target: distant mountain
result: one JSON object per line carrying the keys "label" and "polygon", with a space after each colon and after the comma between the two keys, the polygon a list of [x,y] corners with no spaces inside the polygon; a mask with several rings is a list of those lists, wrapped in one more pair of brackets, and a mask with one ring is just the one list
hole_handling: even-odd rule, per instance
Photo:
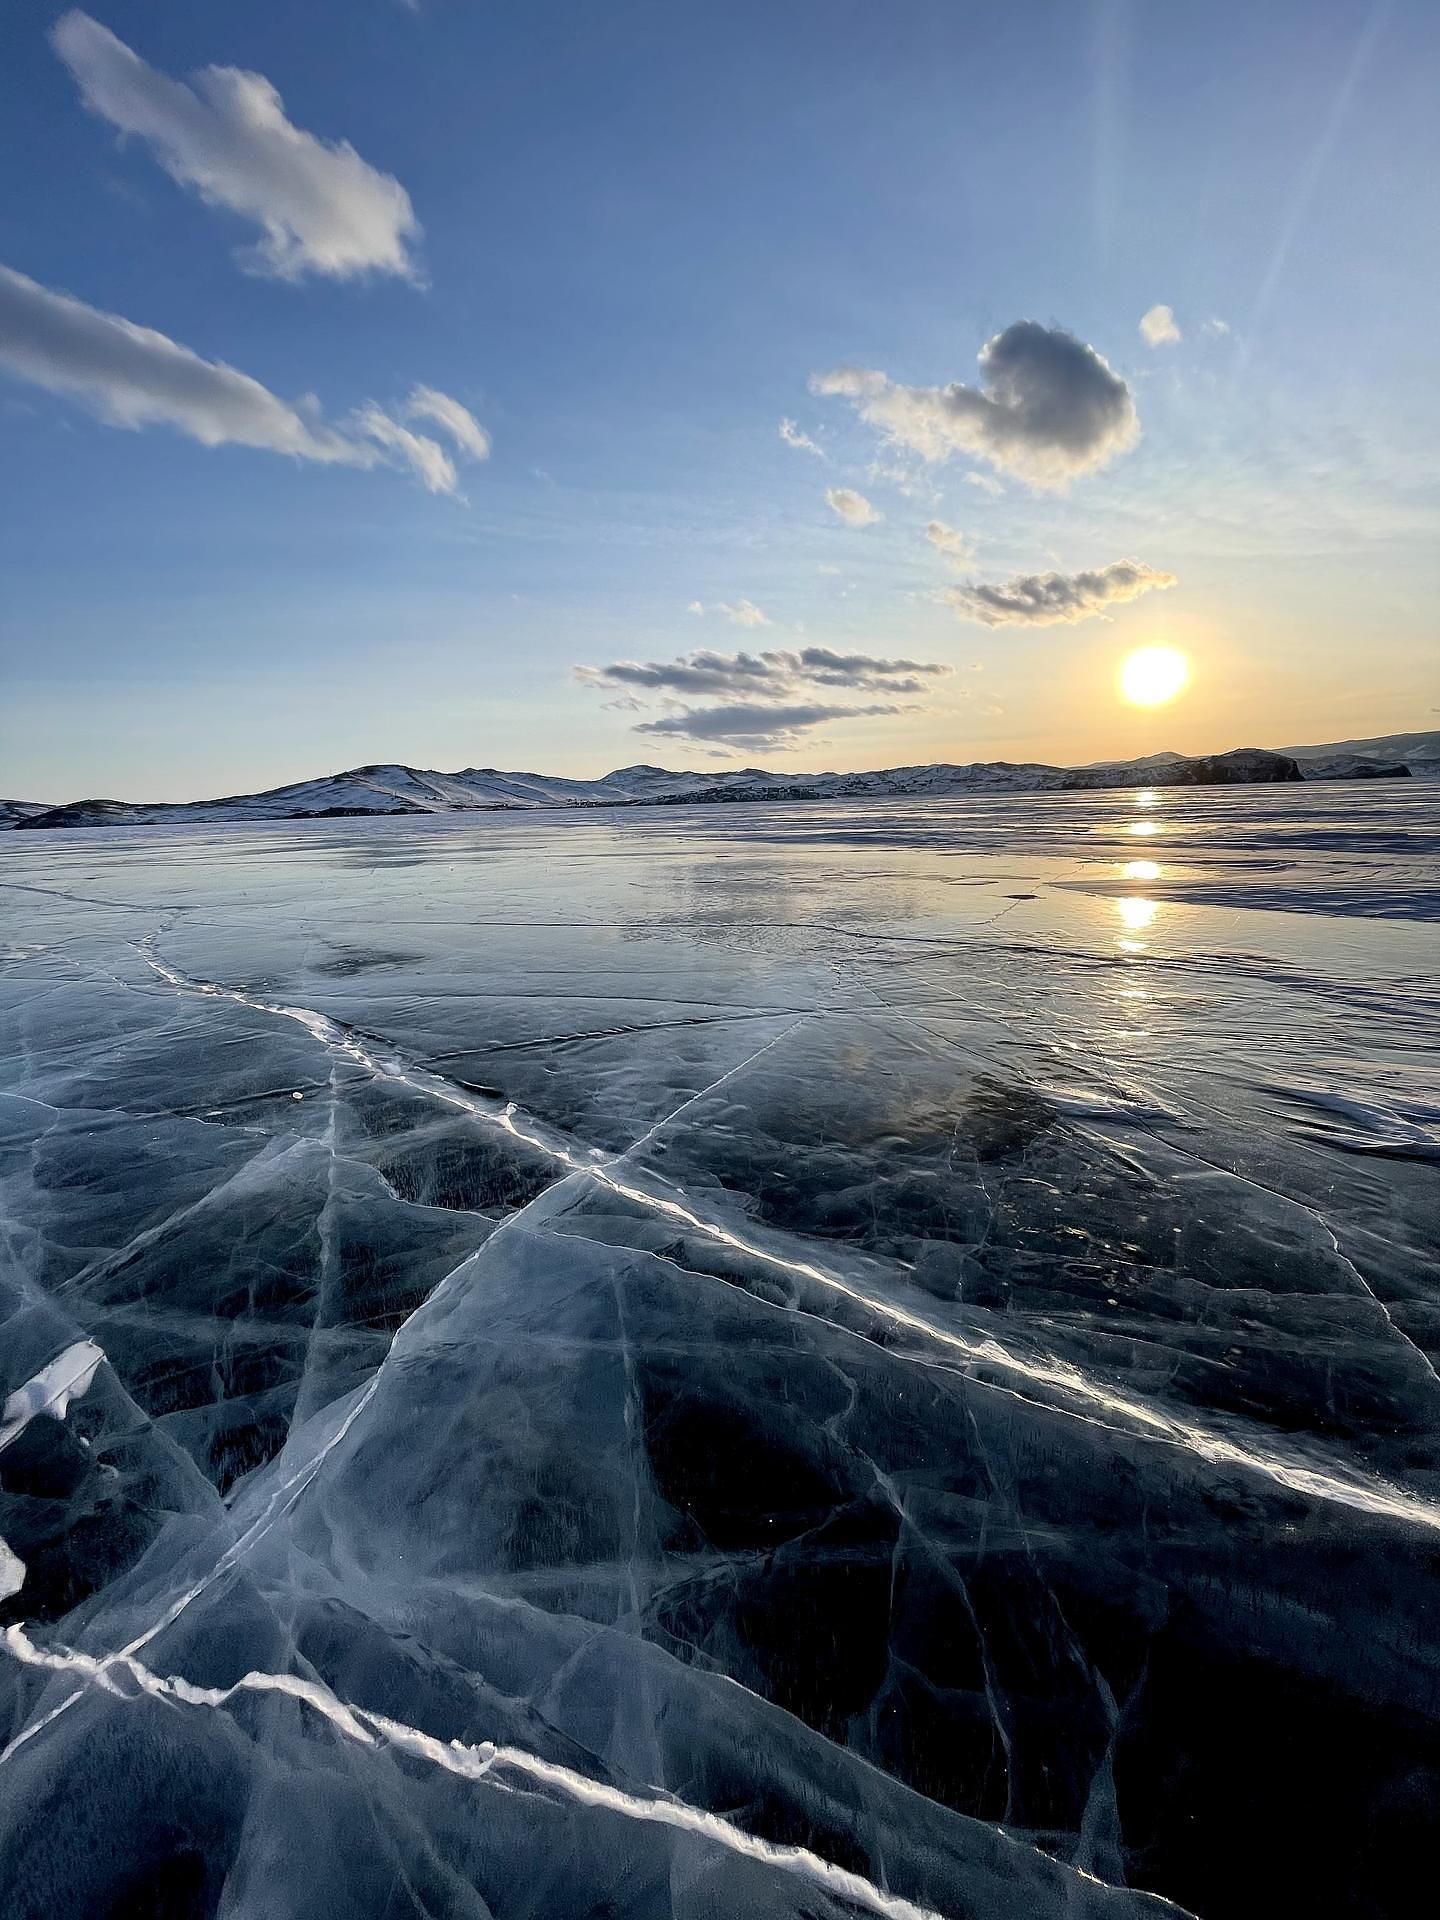
{"label": "distant mountain", "polygon": [[1037,763],[937,764],[858,773],[780,774],[753,768],[713,773],[679,772],[648,765],[629,766],[592,781],[484,768],[447,774],[397,765],[373,765],[257,793],[190,803],[136,803],[91,799],[48,808],[32,803],[4,803],[0,827],[35,829],[133,824],[210,823],[441,812],[816,799],[980,792],[1059,791],[1137,785],[1187,785],[1300,780],[1295,758],[1254,748],[1208,757],[1158,756],[1150,760],[1068,769]]}
{"label": "distant mountain", "polygon": [[1298,760],[1306,778],[1361,778],[1408,771],[1413,777],[1440,778],[1440,731],[1416,732],[1283,749]]}
{"label": "distant mountain", "polygon": [[641,763],[590,781],[485,768],[443,773],[397,765],[372,765],[256,793],[190,803],[137,803],[98,799],[51,807],[34,802],[0,801],[0,830],[176,823],[213,823],[395,814],[838,798],[997,792],[1050,792],[1132,786],[1202,785],[1345,778],[1440,777],[1440,730],[1284,749],[1241,749],[1214,756],[1188,757],[1170,752],[1070,769],[1039,763],[935,764],[856,773],[781,774],[755,768],[709,773],[676,771]]}
{"label": "distant mountain", "polygon": [[32,803],[16,801],[0,800],[0,830],[21,824],[25,819],[51,810],[43,803]]}

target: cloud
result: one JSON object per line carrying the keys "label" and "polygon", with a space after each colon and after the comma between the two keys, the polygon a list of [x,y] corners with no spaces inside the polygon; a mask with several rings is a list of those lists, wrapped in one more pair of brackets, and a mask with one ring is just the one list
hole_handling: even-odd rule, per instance
{"label": "cloud", "polygon": [[661,694],[791,697],[807,687],[844,688],[851,691],[915,693],[952,671],[948,664],[878,657],[860,653],[842,654],[826,647],[811,646],[798,651],[772,650],[759,654],[700,651],[668,661],[643,662],[621,661],[603,667],[579,666],[573,670],[581,683],[600,688],[641,688]]}
{"label": "cloud", "polygon": [[1221,337],[1231,335],[1232,329],[1228,322],[1218,317],[1211,317],[1203,323],[1202,332],[1213,337]]}
{"label": "cloud", "polygon": [[817,703],[768,706],[743,704],[688,710],[636,725],[633,732],[721,744],[747,751],[791,751],[801,743],[804,732],[827,721],[898,713],[906,710],[892,703],[875,703],[857,707]]}
{"label": "cloud", "polygon": [[1136,562],[1121,560],[1099,570],[1067,575],[1056,572],[1040,575],[1016,576],[996,587],[973,583],[948,590],[944,597],[963,616],[986,626],[1071,624],[1095,617],[1104,617],[1108,607],[1137,599],[1149,591],[1168,589],[1177,585],[1176,576]]}
{"label": "cloud", "polygon": [[1146,343],[1152,348],[1179,343],[1183,337],[1174,316],[1173,311],[1168,305],[1158,304],[1148,310],[1139,321],[1139,330]]}
{"label": "cloud", "polygon": [[821,686],[898,693],[917,693],[925,690],[927,682],[949,675],[952,670],[947,664],[920,662],[904,658],[888,659],[861,654],[840,654],[824,647],[807,647],[797,655],[771,656],[791,663],[794,680]]}
{"label": "cloud", "polygon": [[737,625],[748,628],[755,628],[772,624],[767,615],[745,597],[736,603],[713,603],[708,606],[698,600],[692,601],[686,611],[698,616],[719,615]]}
{"label": "cloud", "polygon": [[[369,468],[382,464],[408,466],[431,492],[456,493],[455,462],[435,440],[414,433],[372,402],[355,412],[343,426],[328,425],[314,412],[288,404],[255,380],[224,363],[208,361],[163,334],[44,287],[14,270],[0,266],[0,365],[41,388],[76,399],[105,424],[128,429],[167,425],[205,446],[238,445],[321,463]],[[431,389],[415,390],[464,414],[464,408]]]}
{"label": "cloud", "polygon": [[795,449],[807,452],[823,460],[827,457],[817,443],[800,429],[795,421],[787,417],[781,420],[779,426],[779,435],[786,444]]}
{"label": "cloud", "polygon": [[862,527],[884,518],[864,496],[849,488],[827,488],[825,496],[826,502],[837,515],[848,524],[857,527]]}
{"label": "cloud", "polygon": [[958,453],[981,457],[1035,489],[1062,489],[1073,477],[1102,466],[1135,443],[1140,428],[1130,388],[1094,349],[1063,330],[1021,320],[993,337],[980,352],[981,386],[918,387],[894,383],[882,372],[845,367],[811,377],[812,392],[849,399],[862,419],[930,462],[943,462]]}
{"label": "cloud", "polygon": [[[761,654],[698,652],[669,661],[619,661],[603,667],[577,666],[573,675],[581,683],[612,695],[606,706],[622,702],[632,711],[645,699],[670,710],[633,728],[638,733],[720,744],[746,751],[790,751],[810,729],[828,720],[917,711],[920,703],[873,699],[863,704],[841,704],[832,698],[836,689],[852,695],[925,695],[953,671],[947,664],[851,653],[813,645],[799,650],[772,650]],[[678,706],[675,696],[714,696],[720,703],[700,707]]]}
{"label": "cloud", "polygon": [[971,471],[962,476],[966,483],[996,497],[1003,496],[1005,490],[1001,484],[991,476],[979,472]]}
{"label": "cloud", "polygon": [[598,687],[619,686],[692,694],[728,693],[753,687],[765,692],[788,682],[777,671],[773,656],[738,653],[729,656],[703,650],[668,662],[619,661],[603,667],[579,666],[574,669],[575,677],[585,684]]}
{"label": "cloud", "polygon": [[356,465],[370,464],[365,450],[331,429],[313,423],[254,380],[223,363],[207,361],[161,333],[91,307],[66,294],[57,293],[8,268],[0,267],[0,362],[39,386],[78,397],[108,424],[130,428],[167,423],[207,446],[234,443],[314,460]]}
{"label": "cloud", "polygon": [[429,492],[454,494],[458,492],[458,473],[454,462],[435,439],[415,433],[372,403],[358,410],[354,416],[354,423],[358,431],[386,450],[394,454],[412,469]]}
{"label": "cloud", "polygon": [[462,454],[476,462],[489,458],[492,443],[487,432],[462,404],[442,392],[427,386],[418,385],[413,388],[405,407],[406,417],[428,420],[448,435]]}
{"label": "cloud", "polygon": [[926,528],[926,538],[941,552],[958,561],[973,558],[973,550],[965,534],[941,521],[933,519]]}
{"label": "cloud", "polygon": [[60,19],[51,35],[55,50],[74,76],[86,107],[121,131],[144,139],[165,171],[209,205],[226,209],[257,224],[264,237],[240,256],[247,270],[294,281],[309,272],[341,279],[372,273],[419,279],[411,247],[422,235],[408,195],[397,180],[370,167],[347,141],[327,142],[297,127],[287,118],[280,95],[265,76],[228,67],[206,67],[187,85],[151,68],[111,32],[83,12],[71,10]]}

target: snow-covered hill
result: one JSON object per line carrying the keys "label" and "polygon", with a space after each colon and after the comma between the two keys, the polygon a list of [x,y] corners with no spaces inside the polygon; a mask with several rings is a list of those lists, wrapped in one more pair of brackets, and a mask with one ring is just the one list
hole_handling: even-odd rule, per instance
{"label": "snow-covered hill", "polygon": [[1440,779],[1440,731],[1424,731],[1282,749],[1297,759],[1306,778],[1364,778],[1405,768],[1412,777]]}
{"label": "snow-covered hill", "polygon": [[968,792],[1047,791],[1132,785],[1180,785],[1301,779],[1295,759],[1253,748],[1222,755],[1191,759],[1169,756],[1076,769],[1033,763],[936,764],[857,773],[780,774],[753,768],[713,773],[675,771],[648,765],[629,766],[592,781],[484,768],[443,773],[397,765],[373,765],[257,793],[191,803],[141,803],[88,800],[51,808],[16,802],[0,806],[0,828],[90,827],[123,824],[199,823],[482,810],[898,796]]}

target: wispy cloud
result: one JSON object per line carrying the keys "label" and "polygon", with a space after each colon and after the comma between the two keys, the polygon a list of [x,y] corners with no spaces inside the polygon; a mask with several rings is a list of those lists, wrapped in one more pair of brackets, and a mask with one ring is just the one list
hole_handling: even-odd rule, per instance
{"label": "wispy cloud", "polygon": [[920,387],[894,383],[882,372],[845,366],[811,378],[812,392],[847,398],[863,420],[928,461],[941,462],[958,453],[980,456],[1034,488],[1061,489],[1075,476],[1099,467],[1134,444],[1140,429],[1131,391],[1095,349],[1064,330],[1022,320],[993,337],[980,352],[981,386]]}
{"label": "wispy cloud", "polygon": [[1003,496],[1005,490],[1001,484],[992,476],[971,470],[962,477],[966,483],[995,497]]}
{"label": "wispy cloud", "polygon": [[262,230],[260,242],[240,256],[248,270],[292,281],[311,273],[342,279],[372,273],[419,279],[412,248],[422,235],[409,196],[397,180],[369,166],[347,141],[326,141],[295,126],[287,117],[280,94],[265,76],[228,67],[206,67],[187,85],[153,69],[105,27],[81,11],[64,14],[51,33],[54,48],[75,78],[86,106],[122,132],[144,140],[167,173],[206,202],[252,221]]}
{"label": "wispy cloud", "polygon": [[491,450],[490,436],[466,407],[446,394],[428,386],[418,385],[413,388],[405,407],[407,418],[427,420],[449,436],[462,455],[476,461],[483,461],[489,457]]}
{"label": "wispy cloud", "polygon": [[926,529],[926,537],[930,543],[952,560],[961,561],[973,558],[973,548],[967,536],[961,531],[937,519],[930,521]]}
{"label": "wispy cloud", "polygon": [[801,429],[794,420],[787,417],[782,419],[779,425],[779,435],[788,446],[811,454],[823,460],[827,457],[821,447]]}
{"label": "wispy cloud", "polygon": [[826,502],[841,519],[851,526],[862,527],[882,519],[883,515],[875,508],[867,498],[852,488],[827,488],[825,496]]}
{"label": "wispy cloud", "polygon": [[455,494],[458,490],[458,473],[454,462],[438,442],[427,436],[416,434],[372,402],[358,410],[353,417],[356,429],[381,448],[409,466],[429,492]]}
{"label": "wispy cloud", "polygon": [[712,615],[725,618],[733,624],[752,629],[772,624],[768,616],[746,597],[735,603],[712,603],[708,606],[698,600],[692,601],[687,609],[692,615],[703,617]]}
{"label": "wispy cloud", "polygon": [[1179,343],[1183,337],[1172,310],[1168,305],[1158,304],[1151,307],[1142,317],[1139,323],[1139,330],[1146,343],[1152,348]]}
{"label": "wispy cloud", "polygon": [[947,590],[943,597],[964,617],[986,626],[1071,624],[1105,615],[1109,607],[1134,600],[1151,591],[1169,589],[1177,584],[1176,576],[1133,561],[1117,561],[1102,569],[1067,575],[1056,572],[1016,576],[997,586],[973,582]]}
{"label": "wispy cloud", "polygon": [[[400,464],[411,469],[431,492],[453,493],[457,490],[456,464],[436,440],[413,432],[372,402],[338,425],[326,424],[312,405],[290,405],[257,381],[222,362],[209,361],[160,332],[90,306],[68,294],[56,292],[11,269],[0,266],[0,365],[41,388],[73,398],[107,425],[131,429],[166,425],[207,447],[232,444],[322,463],[364,468]],[[415,389],[431,402],[445,402],[481,431],[460,405],[431,389]]]}

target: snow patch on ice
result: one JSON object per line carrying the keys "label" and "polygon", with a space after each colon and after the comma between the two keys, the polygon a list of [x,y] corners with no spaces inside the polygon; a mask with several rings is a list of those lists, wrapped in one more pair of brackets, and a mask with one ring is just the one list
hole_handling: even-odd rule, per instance
{"label": "snow patch on ice", "polygon": [[87,1393],[105,1356],[101,1348],[92,1341],[83,1340],[68,1347],[37,1374],[9,1395],[0,1414],[0,1450],[9,1445],[34,1417],[43,1413],[60,1420],[65,1418],[70,1401]]}

